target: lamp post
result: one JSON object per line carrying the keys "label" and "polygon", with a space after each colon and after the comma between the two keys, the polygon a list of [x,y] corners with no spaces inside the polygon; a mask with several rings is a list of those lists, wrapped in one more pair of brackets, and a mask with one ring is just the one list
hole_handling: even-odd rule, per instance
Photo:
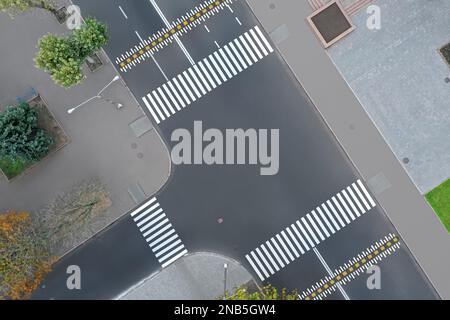
{"label": "lamp post", "polygon": [[226,262],[224,265],[224,300],[226,300],[227,290],[227,275],[228,265]]}
{"label": "lamp post", "polygon": [[117,74],[103,89],[98,92],[98,94],[86,100],[77,106],[72,108],[67,111],[69,113],[67,114],[72,114],[74,112],[78,109],[92,101],[96,99],[100,99],[102,98],[101,96],[105,90],[115,82],[119,80],[120,78]]}

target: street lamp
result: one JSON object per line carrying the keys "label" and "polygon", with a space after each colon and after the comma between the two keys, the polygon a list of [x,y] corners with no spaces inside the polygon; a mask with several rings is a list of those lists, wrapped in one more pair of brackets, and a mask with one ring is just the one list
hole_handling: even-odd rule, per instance
{"label": "street lamp", "polygon": [[227,292],[227,278],[228,264],[226,263],[224,263],[224,298],[222,299],[226,300]]}
{"label": "street lamp", "polygon": [[103,89],[98,92],[98,94],[86,100],[77,106],[68,110],[68,114],[72,114],[74,112],[79,108],[83,106],[96,99],[101,99],[101,96],[106,89],[115,82],[119,80],[120,78],[117,74]]}

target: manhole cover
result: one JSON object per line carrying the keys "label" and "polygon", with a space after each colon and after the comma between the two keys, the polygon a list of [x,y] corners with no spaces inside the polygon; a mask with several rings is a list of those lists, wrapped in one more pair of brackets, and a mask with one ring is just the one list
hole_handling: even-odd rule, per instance
{"label": "manhole cover", "polygon": [[450,83],[450,78],[448,77],[446,77],[445,80],[446,83]]}
{"label": "manhole cover", "polygon": [[271,3],[269,6],[270,9],[272,10],[276,8],[275,4]]}
{"label": "manhole cover", "polygon": [[406,157],[404,158],[403,159],[403,163],[405,164],[409,164],[410,163],[410,159]]}
{"label": "manhole cover", "polygon": [[143,159],[144,158],[144,154],[142,153],[138,153],[137,155],[138,159]]}
{"label": "manhole cover", "polygon": [[138,144],[136,143],[132,143],[131,146],[132,149],[137,149],[138,148]]}

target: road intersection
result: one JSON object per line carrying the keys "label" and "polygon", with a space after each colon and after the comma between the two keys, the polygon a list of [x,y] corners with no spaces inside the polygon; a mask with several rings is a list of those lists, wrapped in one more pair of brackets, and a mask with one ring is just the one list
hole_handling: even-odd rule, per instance
{"label": "road intersection", "polygon": [[[204,5],[199,1],[116,1],[114,6],[107,0],[90,1],[78,0],[83,13],[96,17],[109,23],[112,40],[106,51],[120,70],[125,81],[168,145],[172,148],[171,135],[177,128],[192,128],[194,121],[202,121],[205,127],[223,130],[230,128],[251,128],[280,129],[280,171],[276,176],[261,176],[256,168],[249,166],[174,166],[171,178],[161,191],[108,229],[60,261],[45,282],[45,287],[37,291],[35,298],[113,298],[134,284],[174,262],[188,252],[204,251],[219,252],[240,261],[253,272],[256,279],[299,291],[303,299],[326,298],[338,299],[385,298],[437,298],[436,293],[379,205],[302,88],[244,1],[217,1],[214,17],[200,14],[198,25],[179,37],[175,28],[212,4],[210,0]],[[66,266],[78,264],[85,273],[83,290],[78,293],[65,289]],[[383,286],[380,291],[368,291],[365,277],[360,275],[374,262],[382,269]]]}

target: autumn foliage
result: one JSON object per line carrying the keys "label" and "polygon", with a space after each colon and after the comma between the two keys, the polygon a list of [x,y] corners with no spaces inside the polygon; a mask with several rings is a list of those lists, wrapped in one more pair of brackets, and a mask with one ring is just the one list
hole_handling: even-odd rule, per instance
{"label": "autumn foliage", "polygon": [[0,214],[0,299],[27,299],[35,288],[40,284],[43,278],[50,270],[52,260],[45,245],[45,241],[39,237],[29,214],[25,212],[12,212]]}

